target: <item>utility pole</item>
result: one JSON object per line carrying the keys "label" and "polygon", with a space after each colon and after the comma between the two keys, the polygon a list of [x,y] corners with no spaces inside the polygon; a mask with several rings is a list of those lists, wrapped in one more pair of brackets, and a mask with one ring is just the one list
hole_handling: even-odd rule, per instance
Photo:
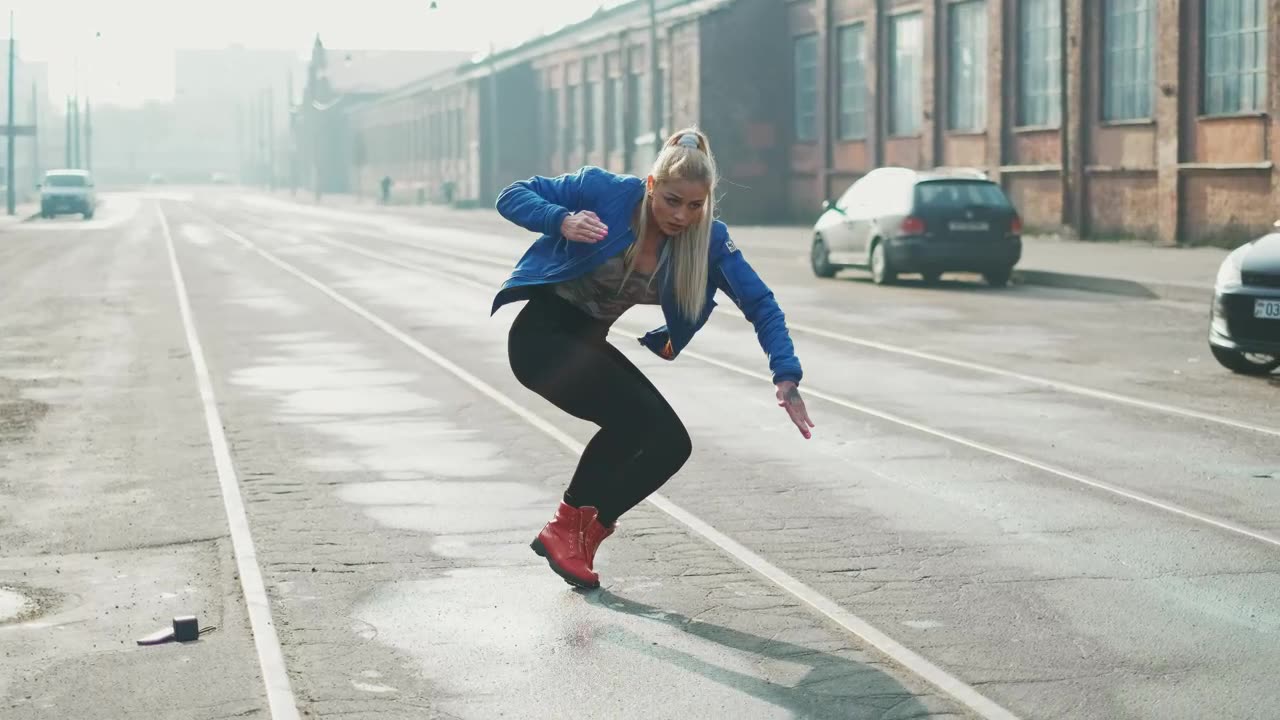
{"label": "utility pole", "polygon": [[267,142],[268,190],[274,191],[276,186],[276,161],[275,144],[276,140],[274,110],[274,87],[268,87],[266,91],[267,95],[266,108]]}
{"label": "utility pole", "polygon": [[72,157],[73,163],[72,167],[78,170],[81,166],[81,136],[80,105],[78,95],[73,98],[72,114],[74,121],[74,129],[72,137],[72,142],[73,150]]}
{"label": "utility pole", "polygon": [[290,69],[287,74],[287,100],[286,104],[288,123],[288,153],[289,181],[291,194],[296,196],[297,188],[297,151],[296,122],[298,118],[294,111],[294,96],[293,73]]}
{"label": "utility pole", "polygon": [[72,101],[70,96],[66,97],[65,112],[65,120],[66,126],[64,152],[65,154],[65,162],[64,167],[69,168],[73,167],[73,160],[72,156],[73,146],[73,132]]}
{"label": "utility pole", "polygon": [[662,109],[661,105],[662,91],[659,80],[658,38],[657,27],[656,0],[648,0],[650,52],[650,66],[649,70],[651,95],[650,102],[652,132],[655,157],[661,153],[663,142],[660,131],[662,120]]}
{"label": "utility pole", "polygon": [[11,217],[16,211],[15,181],[16,183],[15,166],[15,95],[14,91],[16,54],[14,32],[14,13],[11,9],[10,21],[8,67],[7,160],[6,178],[7,184],[6,200],[7,212]]}
{"label": "utility pole", "polygon": [[91,101],[87,97],[85,107],[84,147],[83,170],[92,171],[92,130]]}
{"label": "utility pole", "polygon": [[39,125],[39,95],[37,83],[32,83],[32,100],[31,109],[32,125],[36,133],[33,139],[32,145],[33,149],[32,156],[33,184],[40,182],[41,175],[40,160],[40,135],[38,131]]}

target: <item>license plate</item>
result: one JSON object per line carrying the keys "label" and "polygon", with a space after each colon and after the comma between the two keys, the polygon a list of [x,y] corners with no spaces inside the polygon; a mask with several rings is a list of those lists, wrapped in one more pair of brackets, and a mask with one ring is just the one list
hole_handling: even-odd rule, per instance
{"label": "license plate", "polygon": [[949,223],[949,229],[955,231],[985,231],[989,230],[989,223],[980,221],[953,221]]}
{"label": "license plate", "polygon": [[1280,300],[1260,300],[1255,301],[1255,318],[1266,319],[1280,320]]}

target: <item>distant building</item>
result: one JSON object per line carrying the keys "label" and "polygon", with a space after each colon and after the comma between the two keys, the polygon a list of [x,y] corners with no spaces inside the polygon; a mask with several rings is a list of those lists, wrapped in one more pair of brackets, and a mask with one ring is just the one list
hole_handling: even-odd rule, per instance
{"label": "distant building", "polygon": [[253,183],[282,182],[287,162],[288,117],[295,83],[300,87],[305,64],[297,52],[232,46],[224,49],[179,50],[175,55],[174,129],[162,165],[151,169],[180,180],[207,181],[215,171]]}
{"label": "distant building", "polygon": [[352,168],[359,165],[364,151],[351,131],[348,119],[353,109],[411,81],[464,62],[469,53],[424,51],[385,51],[326,49],[318,35],[313,45],[300,101],[293,111],[294,135],[297,157],[297,180],[301,186],[317,193],[341,193],[358,191],[359,175],[352,172]]}

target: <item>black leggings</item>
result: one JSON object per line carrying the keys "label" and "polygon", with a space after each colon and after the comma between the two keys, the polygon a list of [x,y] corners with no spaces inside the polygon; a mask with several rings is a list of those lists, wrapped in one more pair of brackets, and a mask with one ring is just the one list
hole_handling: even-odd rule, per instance
{"label": "black leggings", "polygon": [[575,417],[595,423],[601,428],[586,446],[563,500],[573,507],[597,507],[601,523],[607,526],[663,485],[690,458],[691,442],[687,430],[667,401],[634,364],[606,340],[609,327],[544,288],[525,304],[509,331],[509,359],[514,374],[522,384]]}

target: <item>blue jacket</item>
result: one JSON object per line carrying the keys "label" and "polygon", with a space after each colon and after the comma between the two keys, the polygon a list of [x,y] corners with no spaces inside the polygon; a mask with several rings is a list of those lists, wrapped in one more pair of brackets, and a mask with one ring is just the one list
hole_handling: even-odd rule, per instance
{"label": "blue jacket", "polygon": [[[615,174],[588,165],[576,173],[550,178],[538,176],[514,183],[500,193],[495,207],[504,218],[540,235],[515,266],[495,297],[491,315],[504,304],[531,297],[533,286],[563,281],[587,274],[632,244],[631,218],[646,189],[643,178]],[[671,263],[666,263],[658,279],[661,307],[667,324],[639,338],[640,343],[664,359],[674,360],[706,322],[715,306],[713,297],[717,288],[727,293],[753,325],[762,348],[767,356],[775,384],[788,379],[799,383],[803,374],[781,311],[770,290],[731,241],[726,225],[718,220],[713,223],[709,257],[707,301],[700,319],[691,323],[679,309],[670,277]],[[569,241],[560,235],[561,222],[568,214],[583,210],[593,211],[610,230],[604,241],[594,244]]]}

